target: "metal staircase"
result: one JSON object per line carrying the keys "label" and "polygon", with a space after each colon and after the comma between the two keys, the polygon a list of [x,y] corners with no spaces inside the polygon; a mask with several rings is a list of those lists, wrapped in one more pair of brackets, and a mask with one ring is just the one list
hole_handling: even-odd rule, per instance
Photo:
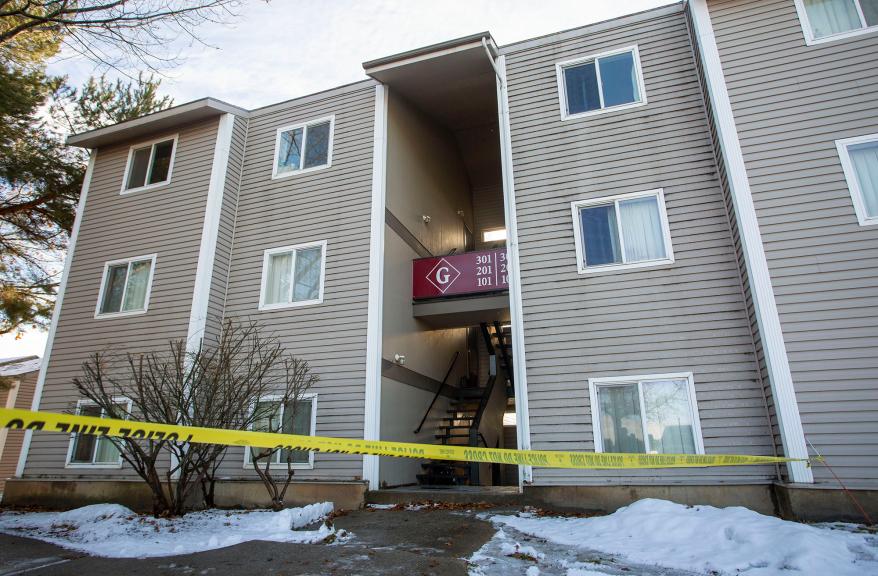
{"label": "metal staircase", "polygon": [[[494,322],[492,331],[487,323],[481,323],[480,329],[487,350],[489,363],[488,378],[483,387],[463,377],[456,391],[456,397],[451,400],[447,413],[436,430],[435,438],[443,445],[476,446],[486,446],[485,440],[479,431],[480,424],[489,400],[498,381],[505,386],[506,397],[511,397],[514,388],[512,378],[513,370],[511,344],[509,328],[501,326],[499,322]],[[433,460],[422,465],[423,473],[417,475],[419,484],[431,486],[444,485],[479,485],[479,464],[453,461]]]}

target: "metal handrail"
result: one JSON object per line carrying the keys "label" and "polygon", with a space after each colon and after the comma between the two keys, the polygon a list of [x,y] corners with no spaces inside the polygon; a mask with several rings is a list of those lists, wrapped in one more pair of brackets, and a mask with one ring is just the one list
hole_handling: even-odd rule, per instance
{"label": "metal handrail", "polygon": [[460,354],[460,351],[456,351],[453,356],[447,371],[430,404],[425,412],[419,425],[414,431],[413,434],[418,434],[421,430],[428,416],[446,383],[453,369]]}

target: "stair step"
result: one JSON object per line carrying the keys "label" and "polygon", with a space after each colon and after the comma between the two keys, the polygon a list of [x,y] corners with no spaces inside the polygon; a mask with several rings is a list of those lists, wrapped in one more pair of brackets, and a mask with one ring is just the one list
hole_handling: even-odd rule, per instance
{"label": "stair step", "polygon": [[435,438],[440,439],[463,438],[469,438],[469,433],[459,434],[446,433],[444,434],[434,434]]}
{"label": "stair step", "polygon": [[459,429],[464,430],[468,430],[472,427],[469,425],[443,425],[439,427],[448,430]]}

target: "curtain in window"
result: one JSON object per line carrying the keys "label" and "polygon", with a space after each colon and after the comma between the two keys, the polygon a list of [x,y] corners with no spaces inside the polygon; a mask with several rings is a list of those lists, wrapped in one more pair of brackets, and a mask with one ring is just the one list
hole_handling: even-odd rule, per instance
{"label": "curtain in window", "polygon": [[650,451],[660,453],[679,453],[692,454],[696,453],[689,397],[688,382],[683,380],[643,382],[642,386],[646,416],[646,427],[649,438]]}
{"label": "curtain in window", "polygon": [[580,214],[585,256],[585,263],[588,267],[622,262],[619,240],[619,236],[614,205],[609,205],[590,207],[581,209]]}
{"label": "curtain in window", "polygon": [[288,253],[276,254],[271,255],[269,259],[268,276],[266,283],[266,291],[265,304],[288,303],[289,299],[292,263],[293,253],[288,251]]}
{"label": "curtain in window", "polygon": [[319,289],[321,270],[322,248],[320,247],[297,250],[294,279],[293,301],[299,301],[316,300],[319,296]]}
{"label": "curtain in window", "polygon": [[601,430],[604,452],[613,452],[641,453],[645,452],[638,388],[636,384],[622,386],[603,386],[598,388]]}
{"label": "curtain in window", "polygon": [[868,217],[878,217],[878,142],[873,142],[850,146],[848,150],[851,161],[855,171],[864,206]]}
{"label": "curtain in window", "polygon": [[[71,456],[71,462],[76,463],[91,463],[97,437],[93,435],[77,434],[75,438],[73,450]],[[77,415],[93,417],[101,417],[101,408],[93,405],[80,405]]]}
{"label": "curtain in window", "polygon": [[623,201],[619,203],[620,216],[625,247],[625,262],[633,262],[662,259],[666,257],[661,221],[656,197],[647,197]]}
{"label": "curtain in window", "polygon": [[868,26],[874,26],[878,25],[878,0],[860,0],[860,5]]}
{"label": "curtain in window", "polygon": [[858,29],[862,27],[854,0],[803,0],[814,38],[820,38]]}
{"label": "curtain in window", "polygon": [[122,309],[125,311],[142,310],[145,306],[145,302],[151,266],[151,260],[144,260],[135,262],[131,264],[127,282],[127,287]]}
{"label": "curtain in window", "polygon": [[106,437],[97,437],[97,449],[95,453],[95,458],[94,462],[97,464],[118,464],[120,453],[113,441]]}

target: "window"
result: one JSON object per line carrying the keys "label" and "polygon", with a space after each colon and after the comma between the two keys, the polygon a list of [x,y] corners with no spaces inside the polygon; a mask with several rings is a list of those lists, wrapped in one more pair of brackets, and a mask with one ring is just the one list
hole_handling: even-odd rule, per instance
{"label": "window", "polygon": [[836,142],[845,176],[852,198],[856,214],[861,225],[873,225],[878,224],[878,133],[872,135],[841,140]]}
{"label": "window", "polygon": [[303,124],[279,128],[277,132],[273,178],[283,177],[331,166],[333,129],[334,125],[334,116]]}
{"label": "window", "polygon": [[156,254],[109,262],[105,264],[95,317],[119,316],[124,315],[141,314],[147,311],[156,256]]}
{"label": "window", "polygon": [[123,194],[164,185],[170,182],[177,139],[176,134],[175,136],[131,147],[130,149],[121,193]]}
{"label": "window", "polygon": [[557,64],[556,69],[561,107],[562,120],[595,114],[605,111],[628,108],[646,104],[646,99],[637,46],[621,49]]}
{"label": "window", "polygon": [[878,0],[795,0],[797,9],[807,44],[819,43],[857,35],[878,30]]}
{"label": "window", "polygon": [[615,270],[672,263],[674,260],[662,189],[571,203],[579,273],[588,273],[611,269]]}
{"label": "window", "polygon": [[261,310],[322,303],[325,266],[326,241],[312,243],[266,250],[264,254],[262,281],[259,309]]}
{"label": "window", "polygon": [[[86,434],[72,434],[68,450],[67,467],[90,467],[119,468],[122,464],[122,459],[120,451],[109,437]],[[106,412],[100,407],[88,400],[81,400],[77,402],[76,415],[106,418]],[[113,402],[127,413],[131,411],[131,401],[126,397],[113,398]]]}
{"label": "window", "polygon": [[[316,427],[316,409],[317,395],[311,394],[304,397],[297,403],[293,405],[282,403],[279,397],[266,397],[259,400],[254,407],[256,418],[251,430],[256,431],[311,436],[315,435]],[[313,468],[313,452],[301,450],[288,451],[284,450],[278,450],[273,455],[272,464],[286,464],[288,457],[294,468]],[[259,448],[245,449],[245,459],[244,466],[250,468],[253,464],[253,455],[259,453]]]}
{"label": "window", "polygon": [[595,451],[600,452],[670,454],[703,454],[704,450],[695,398],[693,377],[691,373],[589,379]]}

